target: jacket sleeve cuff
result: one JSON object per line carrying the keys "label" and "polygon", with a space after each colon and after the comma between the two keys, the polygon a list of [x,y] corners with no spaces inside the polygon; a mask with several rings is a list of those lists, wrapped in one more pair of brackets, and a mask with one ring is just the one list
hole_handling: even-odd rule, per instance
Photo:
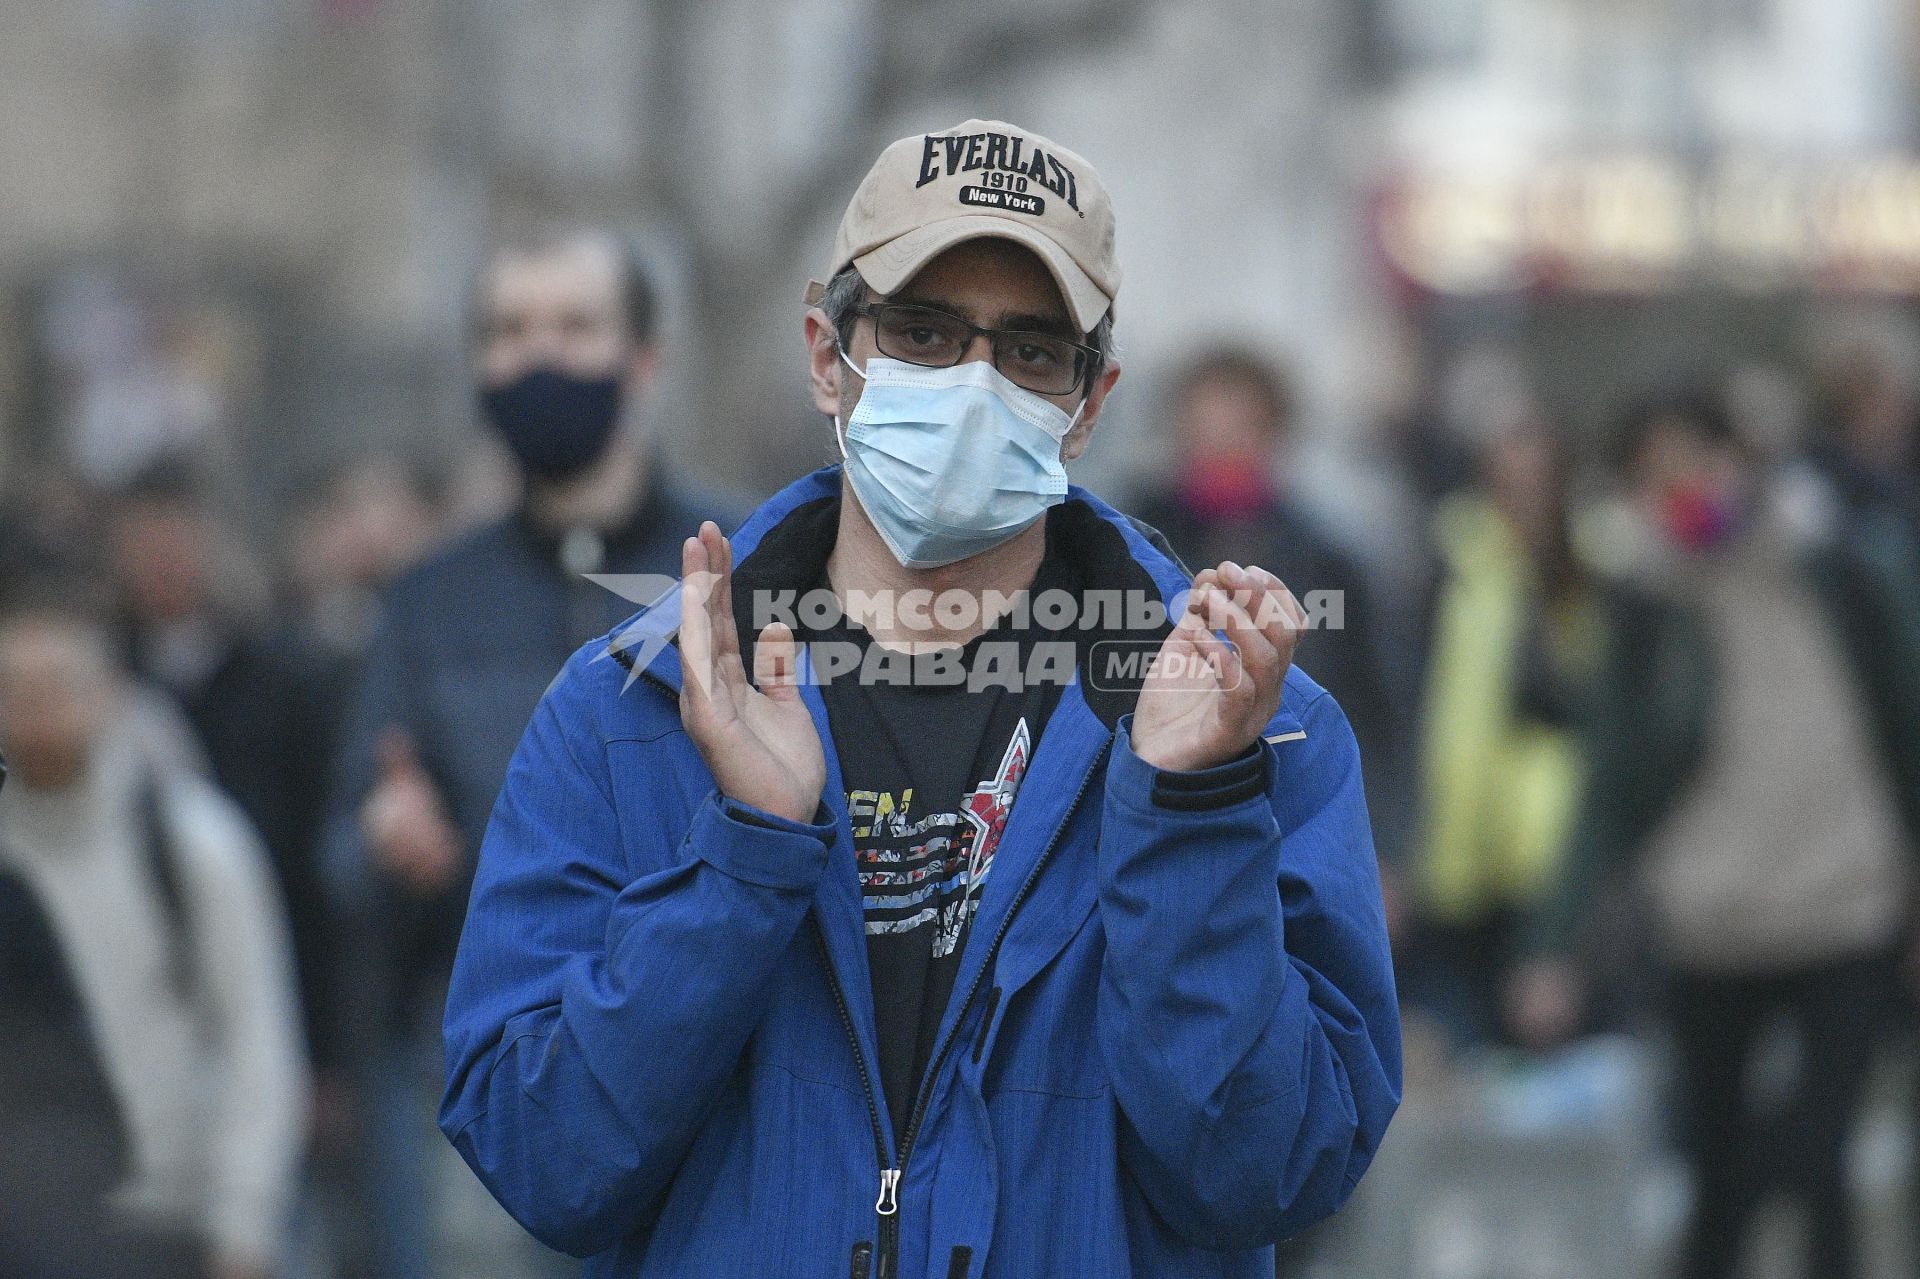
{"label": "jacket sleeve cuff", "polygon": [[795,822],[721,795],[716,788],[695,818],[686,836],[689,852],[722,872],[742,881],[781,891],[813,892],[825,868],[829,849],[835,838],[835,822],[821,804],[812,823]]}
{"label": "jacket sleeve cuff", "polygon": [[1118,745],[1109,778],[1125,792],[1137,797],[1144,794],[1152,806],[1163,811],[1208,812],[1223,810],[1262,795],[1267,785],[1267,752],[1262,741],[1256,740],[1236,757],[1220,765],[1193,771],[1158,770],[1140,758],[1131,747],[1131,715],[1121,721]]}

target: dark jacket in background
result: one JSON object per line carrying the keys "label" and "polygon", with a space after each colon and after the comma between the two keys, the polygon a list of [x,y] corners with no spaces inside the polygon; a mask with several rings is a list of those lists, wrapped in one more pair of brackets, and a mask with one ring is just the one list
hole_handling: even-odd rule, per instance
{"label": "dark jacket in background", "polygon": [[[367,971],[355,973],[376,1001],[368,1011],[396,1031],[416,1025],[449,975],[464,916],[475,855],[515,746],[547,685],[578,646],[632,613],[636,602],[563,567],[563,548],[517,513],[476,529],[404,574],[389,590],[340,739],[323,854],[330,885],[350,917]],[[377,870],[359,832],[360,808],[377,779],[379,741],[390,726],[407,732],[467,851],[467,865],[446,890],[426,899],[399,888]],[[606,538],[599,573],[679,576],[682,542],[707,518],[730,530],[744,513],[734,500],[689,489],[657,469],[649,498],[626,524]]]}
{"label": "dark jacket in background", "polygon": [[88,1025],[86,1013],[50,921],[28,883],[10,871],[0,870],[0,1043],[6,1046],[0,1054],[0,1273],[15,1279],[40,1279],[89,1273],[87,1251],[100,1232],[102,1200],[127,1172],[129,1153],[119,1108]]}
{"label": "dark jacket in background", "polygon": [[296,964],[305,1036],[311,1059],[321,1067],[341,1065],[346,1048],[340,1003],[339,940],[319,864],[319,839],[326,812],[329,762],[333,756],[347,676],[342,661],[287,627],[272,636],[244,634],[233,636],[220,660],[198,682],[186,687],[165,684],[185,712],[214,780],[243,810],[269,853],[287,912]]}

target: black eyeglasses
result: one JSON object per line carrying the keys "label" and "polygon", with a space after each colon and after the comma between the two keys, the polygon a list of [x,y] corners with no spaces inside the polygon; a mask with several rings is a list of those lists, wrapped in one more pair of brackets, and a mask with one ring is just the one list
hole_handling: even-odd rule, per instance
{"label": "black eyeglasses", "polygon": [[977,334],[991,339],[994,368],[1017,385],[1041,395],[1065,395],[1077,390],[1102,360],[1098,350],[1051,334],[976,326],[950,313],[923,306],[888,303],[860,303],[853,314],[874,319],[877,348],[883,356],[926,367],[946,368],[958,365]]}

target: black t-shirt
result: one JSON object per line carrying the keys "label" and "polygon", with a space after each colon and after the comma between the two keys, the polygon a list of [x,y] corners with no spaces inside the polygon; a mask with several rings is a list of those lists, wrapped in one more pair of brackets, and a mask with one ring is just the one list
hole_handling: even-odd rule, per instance
{"label": "black t-shirt", "polygon": [[[903,1139],[918,1086],[928,1068],[968,933],[1016,794],[1072,666],[1072,634],[1040,630],[1016,613],[958,650],[910,655],[874,644],[865,629],[843,622],[808,634],[820,672],[822,644],[838,645],[843,669],[854,652],[860,662],[823,682],[822,689],[845,786],[863,900],[883,1087],[898,1139]],[[1075,578],[1068,564],[1050,553],[1029,589],[1029,599],[1053,589],[1074,590]]]}

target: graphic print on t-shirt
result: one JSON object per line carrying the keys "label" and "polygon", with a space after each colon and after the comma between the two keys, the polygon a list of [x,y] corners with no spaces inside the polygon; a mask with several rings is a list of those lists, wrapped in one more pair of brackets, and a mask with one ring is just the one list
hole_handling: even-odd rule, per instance
{"label": "graphic print on t-shirt", "polygon": [[931,957],[942,960],[957,948],[980,895],[1032,752],[1032,736],[1026,717],[1019,718],[993,772],[962,797],[957,809],[915,814],[915,792],[910,786],[897,795],[890,791],[856,790],[848,794],[868,936],[907,933],[937,923]]}
{"label": "graphic print on t-shirt", "polygon": [[[1005,670],[1033,671],[1040,645],[1061,637],[1012,613],[955,650],[878,652],[868,631],[843,619],[804,631],[810,653],[821,643],[851,648],[860,658],[820,683],[844,792],[863,911],[881,1087],[898,1142],[911,1121],[917,1090],[930,1068],[964,955],[1020,788],[1076,664],[1066,662],[1061,679],[1007,681],[971,675],[1001,670],[1000,653],[1011,645],[1018,660],[1004,663]],[[1072,563],[1050,547],[1028,590],[1035,595],[1079,589]],[[968,678],[947,678],[955,668]]]}

